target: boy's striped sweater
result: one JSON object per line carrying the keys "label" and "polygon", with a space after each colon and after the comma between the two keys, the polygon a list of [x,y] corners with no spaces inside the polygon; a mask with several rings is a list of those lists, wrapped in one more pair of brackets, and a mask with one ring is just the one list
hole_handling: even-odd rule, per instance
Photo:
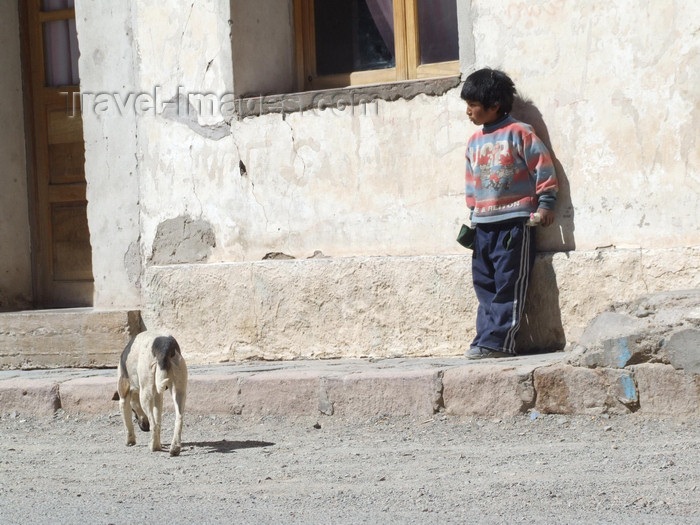
{"label": "boy's striped sweater", "polygon": [[521,122],[509,115],[494,124],[486,125],[472,136],[468,142],[466,153],[466,203],[472,212],[472,223],[481,223],[497,222],[522,217],[529,217],[538,207],[553,210],[556,200],[558,182],[549,151],[544,144],[535,134],[531,126]]}

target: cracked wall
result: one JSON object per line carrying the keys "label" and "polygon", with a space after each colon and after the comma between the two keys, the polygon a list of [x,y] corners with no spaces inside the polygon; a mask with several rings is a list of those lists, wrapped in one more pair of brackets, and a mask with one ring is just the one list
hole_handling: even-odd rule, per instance
{"label": "cracked wall", "polygon": [[[90,224],[94,242],[97,306],[136,302],[142,282],[133,275],[148,268],[161,224],[181,216],[208,223],[216,242],[206,259],[208,263],[252,262],[277,251],[303,260],[318,251],[333,257],[465,255],[453,238],[466,217],[463,196],[464,143],[475,129],[466,118],[458,87],[438,95],[354,105],[331,104],[302,111],[236,118],[200,111],[180,93],[239,94],[253,90],[250,58],[256,51],[243,47],[248,32],[258,38],[264,14],[277,5],[273,0],[257,7],[236,1],[194,0],[182,7],[174,1],[135,0],[126,7],[80,6],[81,70],[89,87],[150,93],[158,85],[168,109],[114,121],[108,116],[85,116]],[[537,232],[541,251],[592,250],[598,247],[661,249],[699,245],[700,159],[696,142],[698,86],[698,5],[653,1],[640,8],[634,3],[593,2],[573,7],[562,1],[534,4],[501,0],[494,2],[460,2],[460,47],[463,72],[486,64],[504,68],[513,76],[523,98],[516,107],[517,116],[532,124],[554,151],[562,188],[555,227]],[[102,23],[98,18],[122,20],[127,32]],[[562,292],[562,304],[576,301]],[[652,273],[673,270],[652,266]],[[140,257],[141,268],[131,258]]]}
{"label": "cracked wall", "polygon": [[[93,304],[97,308],[131,308],[141,303],[140,283],[143,266],[140,243],[139,180],[139,161],[137,121],[135,113],[114,111],[96,112],[85,106],[83,110],[83,128],[85,144],[85,170],[87,183],[88,217],[93,254],[92,263],[95,288]],[[79,37],[80,54],[79,67],[82,92],[127,94],[135,91],[138,59],[135,55],[132,2],[121,3],[76,2],[76,24]]]}
{"label": "cracked wall", "polygon": [[[271,114],[230,121],[230,135],[212,137],[185,122],[146,117],[140,120],[143,158],[142,203],[144,242],[148,247],[165,215],[187,214],[211,222],[218,242],[209,260],[219,262],[258,260],[268,252],[283,252],[302,259],[319,250],[331,256],[406,255],[461,253],[453,235],[466,215],[462,197],[463,146],[474,128],[467,120],[456,88],[438,97],[419,95],[411,100],[379,101],[360,107],[331,107],[287,114]],[[513,75],[525,100],[517,109],[551,145],[557,157],[562,187],[558,223],[551,230],[538,232],[541,250],[591,249],[600,246],[670,247],[696,244],[700,238],[695,219],[700,201],[695,183],[699,159],[691,147],[693,112],[676,112],[676,106],[647,104],[668,89],[682,108],[691,108],[697,38],[691,32],[692,5],[659,12],[632,11],[601,4],[572,11],[556,1],[546,7],[520,9],[520,3],[503,1],[489,4],[474,3],[471,10],[477,64],[501,65]],[[228,71],[219,58],[228,41],[228,26],[208,9],[214,2],[197,2],[168,23],[144,17],[151,2],[141,1],[139,22],[142,34],[157,34],[176,51],[163,58],[160,52],[149,54],[141,42],[142,69],[153,84],[182,84],[189,90],[223,91],[240,70],[243,83],[247,62]],[[662,36],[652,47],[646,23],[658,15],[675,23],[665,30],[655,21],[651,28]],[[614,22],[618,47],[595,21],[609,16]],[[198,45],[199,55],[189,48],[200,24],[213,28]],[[238,2],[232,2],[233,59],[236,55]],[[246,16],[262,20],[267,4],[256,18],[248,5]],[[653,89],[651,79],[664,76],[664,83]],[[194,115],[209,126],[225,124]],[[671,211],[665,206],[672,198],[676,203]]]}

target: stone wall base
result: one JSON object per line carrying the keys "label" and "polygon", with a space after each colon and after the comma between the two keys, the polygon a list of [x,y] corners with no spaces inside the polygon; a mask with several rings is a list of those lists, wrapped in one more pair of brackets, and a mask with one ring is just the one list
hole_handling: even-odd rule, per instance
{"label": "stone wall base", "polygon": [[[297,260],[270,260],[240,263],[158,266],[148,268],[145,281],[146,306],[143,315],[147,327],[170,329],[177,337],[189,362],[198,363],[259,359],[450,356],[462,355],[473,337],[477,304],[471,285],[471,255],[457,255],[409,257],[336,258]],[[557,350],[577,341],[590,320],[614,302],[628,301],[650,292],[700,288],[700,247],[656,250],[622,250],[612,249],[539,255],[534,268],[518,347],[524,351]]]}
{"label": "stone wall base", "polygon": [[100,368],[107,367],[116,367],[122,351],[129,340],[141,330],[142,323],[139,311],[98,311],[87,308],[74,309],[31,311],[0,314],[0,369],[34,369],[76,367]]}

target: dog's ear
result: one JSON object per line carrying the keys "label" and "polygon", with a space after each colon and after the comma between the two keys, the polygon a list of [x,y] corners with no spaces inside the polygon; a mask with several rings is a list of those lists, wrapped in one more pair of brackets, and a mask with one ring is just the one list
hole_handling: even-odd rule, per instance
{"label": "dog's ear", "polygon": [[119,401],[120,398],[119,397],[118,391],[115,391],[113,397],[110,399],[113,401]]}

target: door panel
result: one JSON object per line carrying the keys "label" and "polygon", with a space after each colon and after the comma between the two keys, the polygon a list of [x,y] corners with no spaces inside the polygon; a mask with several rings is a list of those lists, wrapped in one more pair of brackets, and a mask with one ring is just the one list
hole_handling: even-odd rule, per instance
{"label": "door panel", "polygon": [[51,216],[53,249],[53,272],[55,281],[92,281],[92,269],[89,263],[91,256],[91,247],[89,241],[89,233],[86,215],[86,205],[79,203],[53,203]]}
{"label": "door panel", "polygon": [[92,255],[87,217],[86,184],[84,169],[84,144],[80,108],[67,108],[67,101],[80,100],[72,93],[79,92],[77,63],[78,51],[72,0],[22,0],[20,4],[22,9],[25,52],[24,73],[29,109],[32,117],[31,148],[33,156],[28,165],[33,166],[30,181],[35,201],[33,205],[33,258],[37,307],[50,307],[91,306],[94,288],[92,272]]}
{"label": "door panel", "polygon": [[48,150],[49,170],[49,176],[50,184],[57,185],[83,182],[84,178],[84,145],[81,143],[60,143],[58,144],[49,144]]}

